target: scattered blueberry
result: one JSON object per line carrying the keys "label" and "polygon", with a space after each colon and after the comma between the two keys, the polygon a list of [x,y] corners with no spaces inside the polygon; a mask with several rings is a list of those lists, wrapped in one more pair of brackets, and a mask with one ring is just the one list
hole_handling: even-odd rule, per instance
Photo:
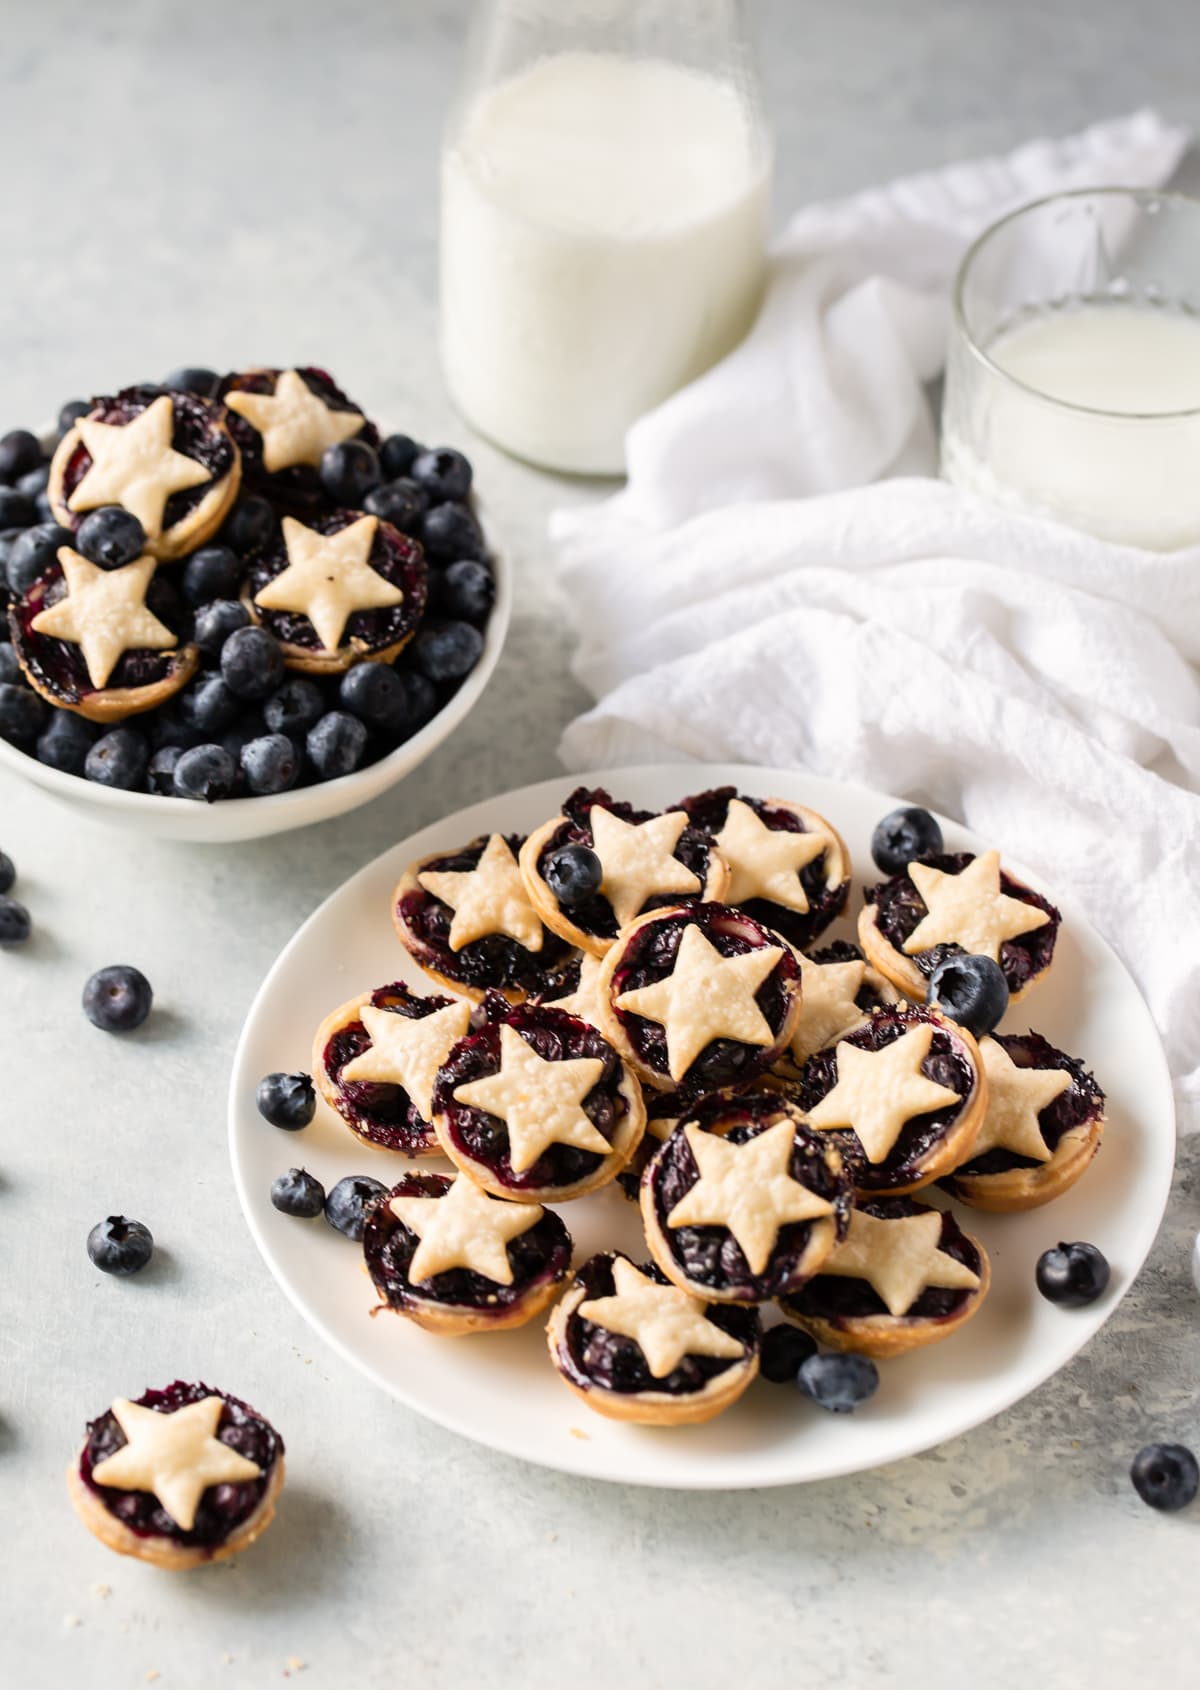
{"label": "scattered blueberry", "polygon": [[365,1226],[365,1208],[372,1199],[386,1193],[387,1187],[378,1180],[368,1176],[347,1176],[337,1182],[329,1192],[325,1204],[325,1217],[331,1226],[353,1240],[361,1241]]}
{"label": "scattered blueberry", "polygon": [[14,541],[8,551],[7,578],[10,590],[16,597],[24,594],[36,579],[56,561],[59,548],[63,546],[75,546],[75,538],[70,531],[55,523],[40,523],[24,530]]}
{"label": "scattered blueberry", "polygon": [[48,708],[40,697],[22,684],[0,683],[0,736],[25,752],[32,754],[48,713]]}
{"label": "scattered blueberry", "polygon": [[289,676],[263,704],[264,725],[273,733],[302,734],[318,720],[325,708],[324,694],[314,681],[302,676]]}
{"label": "scattered blueberry", "polygon": [[190,606],[197,607],[215,600],[233,600],[237,598],[243,565],[229,546],[214,544],[202,548],[191,555],[185,563],[182,575],[182,589],[184,597]]}
{"label": "scattered blueberry", "polygon": [[173,371],[164,378],[161,386],[168,391],[188,393],[204,398],[214,398],[220,381],[217,372],[203,367],[185,367]]}
{"label": "scattered blueberry", "polygon": [[82,1005],[85,1013],[94,1026],[108,1032],[124,1032],[133,1030],[144,1022],[151,1009],[153,993],[149,981],[138,969],[127,965],[110,965],[94,973],[85,984],[82,996]]}
{"label": "scattered blueberry", "polygon": [[599,856],[591,849],[581,844],[564,846],[548,858],[543,872],[546,882],[558,902],[565,908],[577,907],[595,895],[599,890],[603,876],[603,868]]}
{"label": "scattered blueberry", "polygon": [[50,470],[50,463],[44,463],[20,476],[15,484],[18,491],[35,500],[48,486]]}
{"label": "scattered blueberry", "polygon": [[295,785],[300,773],[301,761],[293,741],[284,734],[274,733],[252,738],[241,747],[240,764],[250,792],[257,795],[266,795],[285,792]]}
{"label": "scattered blueberry", "polygon": [[218,736],[231,727],[239,714],[240,704],[219,673],[204,674],[180,693],[178,700],[179,712],[184,723],[195,731],[201,741]]}
{"label": "scattered blueberry", "polygon": [[174,796],[174,770],[185,748],[178,744],[163,744],[151,756],[147,771],[147,783],[150,793],[161,796]]}
{"label": "scattered blueberry", "polygon": [[1130,1476],[1135,1489],[1143,1501],[1157,1510],[1172,1512],[1188,1506],[1194,1499],[1200,1486],[1200,1465],[1191,1450],[1181,1444],[1151,1443],[1141,1448],[1131,1465]]}
{"label": "scattered blueberry", "polygon": [[448,616],[479,625],[486,622],[495,598],[495,583],[491,572],[485,564],[475,559],[460,559],[448,565],[437,581],[438,607]]}
{"label": "scattered blueberry", "polygon": [[27,685],[17,656],[11,645],[0,645],[0,684],[20,687]]}
{"label": "scattered blueberry", "polygon": [[308,756],[319,778],[325,781],[352,773],[361,763],[368,737],[365,725],[355,717],[343,711],[334,710],[326,713],[307,731],[306,744]]}
{"label": "scattered blueberry", "polygon": [[84,777],[86,757],[101,733],[99,727],[74,712],[52,709],[49,723],[38,739],[36,753],[38,760],[48,766],[78,777]]}
{"label": "scattered blueberry", "polygon": [[89,512],[80,523],[75,541],[76,547],[88,561],[106,568],[123,566],[143,555],[146,537],[142,524],[137,517],[120,506],[112,505]]}
{"label": "scattered blueberry", "polygon": [[412,479],[402,477],[372,488],[362,501],[364,510],[391,524],[403,533],[414,536],[420,532],[421,520],[428,506],[428,496]]}
{"label": "scattered blueberry", "polygon": [[0,482],[11,485],[21,476],[39,466],[42,460],[42,451],[39,439],[30,430],[18,429],[6,433],[0,440]]}
{"label": "scattered blueberry", "polygon": [[438,447],[421,452],[411,464],[409,472],[414,480],[427,491],[432,503],[463,502],[469,494],[473,477],[472,466],[463,454],[452,448]]}
{"label": "scattered blueberry", "polygon": [[796,1378],[800,1389],[822,1407],[833,1413],[850,1413],[874,1394],[879,1384],[878,1368],[870,1358],[853,1353],[813,1354],[801,1364]]}
{"label": "scattered blueberry", "polygon": [[0,894],[0,946],[12,946],[24,943],[31,936],[31,921],[27,908],[17,900],[6,894]]}
{"label": "scattered blueberry", "polygon": [[129,1276],[141,1270],[150,1262],[154,1247],[152,1235],[145,1225],[122,1216],[110,1216],[93,1226],[88,1235],[87,1251],[92,1264],[103,1272],[119,1276]]}
{"label": "scattered blueberry", "polygon": [[231,755],[222,745],[209,743],[198,745],[183,752],[175,764],[173,789],[175,796],[210,803],[229,797],[235,789],[237,778],[237,767]]}
{"label": "scattered blueberry", "polygon": [[312,1218],[322,1213],[325,1203],[325,1191],[323,1185],[305,1169],[293,1168],[274,1179],[270,1189],[270,1195],[273,1206],[282,1213],[301,1218]]}
{"label": "scattered blueberry", "polygon": [[876,826],[872,835],[871,850],[875,862],[880,871],[890,876],[903,873],[909,863],[942,852],[943,838],[939,822],[927,811],[918,807],[902,807],[886,815]]}
{"label": "scattered blueberry", "polygon": [[817,1353],[817,1345],[810,1335],[799,1328],[785,1322],[769,1328],[763,1335],[760,1352],[760,1372],[763,1378],[774,1384],[796,1384],[801,1366]]}
{"label": "scattered blueberry", "polygon": [[460,680],[476,666],[483,651],[483,637],[479,629],[464,621],[427,621],[418,632],[410,647],[413,664],[436,683],[447,683]]}
{"label": "scattered blueberry", "polygon": [[327,495],[338,504],[361,510],[366,494],[379,485],[381,478],[380,462],[375,450],[366,442],[352,439],[330,445],[322,454],[319,473],[323,488]]}
{"label": "scattered blueberry", "polygon": [[236,503],[221,532],[220,540],[232,548],[240,556],[245,557],[265,546],[275,536],[277,521],[274,510],[264,498],[256,495],[244,495]]}
{"label": "scattered blueberry", "polygon": [[211,665],[219,662],[223,646],[231,634],[250,625],[251,618],[245,607],[235,599],[219,599],[203,605],[196,612],[193,639],[205,661]]}
{"label": "scattered blueberry", "polygon": [[1110,1264],[1101,1251],[1089,1242],[1061,1242],[1039,1256],[1036,1269],[1037,1288],[1047,1300],[1068,1307],[1086,1306],[1096,1300],[1107,1287],[1110,1277]]}
{"label": "scattered blueberry", "polygon": [[385,663],[364,662],[354,666],[342,677],[339,688],[339,704],[372,728],[394,735],[407,719],[408,695],[400,674]]}
{"label": "scattered blueberry", "polygon": [[16,868],[11,858],[4,852],[0,850],[0,894],[8,894],[16,879]]}
{"label": "scattered blueberry", "polygon": [[264,699],[277,689],[284,677],[285,663],[282,647],[264,628],[252,625],[235,631],[229,636],[222,647],[220,660],[222,677],[229,688],[237,697],[247,700]]}
{"label": "scattered blueberry", "polygon": [[297,1131],[309,1125],[315,1113],[316,1102],[313,1082],[308,1074],[300,1072],[294,1073],[276,1072],[267,1075],[259,1082],[256,1093],[256,1102],[259,1113],[271,1124],[286,1131]]}
{"label": "scattered blueberry", "polygon": [[12,487],[0,484],[0,530],[11,527],[26,528],[39,518],[36,500]]}
{"label": "scattered blueberry", "polygon": [[60,438],[66,435],[81,417],[87,416],[92,408],[90,402],[80,399],[74,399],[66,402],[61,408],[57,420],[57,431]]}
{"label": "scattered blueberry", "polygon": [[134,729],[122,726],[111,730],[101,736],[87,753],[84,768],[85,778],[115,789],[132,790],[142,786],[149,758],[149,747],[143,735]]}
{"label": "scattered blueberry", "polygon": [[930,977],[929,1001],[949,1018],[963,1027],[978,1039],[990,1034],[1003,1018],[1009,1004],[1009,991],[1002,968],[989,957],[964,953],[951,953],[940,962]]}
{"label": "scattered blueberry", "polygon": [[464,559],[482,559],[485,555],[482,531],[469,508],[456,502],[437,506],[428,512],[421,525],[421,541],[428,556],[433,562],[447,563]]}
{"label": "scattered blueberry", "polygon": [[405,434],[393,434],[383,441],[379,451],[379,459],[384,479],[390,480],[407,475],[416,457],[425,449]]}

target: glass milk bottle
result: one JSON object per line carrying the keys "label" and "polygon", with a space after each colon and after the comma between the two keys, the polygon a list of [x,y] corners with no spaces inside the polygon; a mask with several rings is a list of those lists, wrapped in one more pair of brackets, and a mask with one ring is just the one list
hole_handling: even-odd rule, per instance
{"label": "glass milk bottle", "polygon": [[442,356],[451,396],[470,423],[505,449],[545,467],[584,474],[620,474],[628,425],[725,355],[749,330],[762,295],[772,154],[741,3],[736,0],[492,0],[477,9],[463,88],[447,129],[442,166],[441,285]]}

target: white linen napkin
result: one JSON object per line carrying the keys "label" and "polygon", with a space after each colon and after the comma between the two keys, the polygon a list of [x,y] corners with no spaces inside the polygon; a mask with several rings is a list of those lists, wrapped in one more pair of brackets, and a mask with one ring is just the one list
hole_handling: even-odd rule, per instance
{"label": "white linen napkin", "polygon": [[1061,527],[1000,512],[933,479],[936,438],[921,384],[938,373],[947,333],[949,281],[966,242],[1009,206],[1059,188],[1111,181],[1155,186],[1168,178],[1185,150],[1187,135],[1145,112],[1062,142],[1032,144],[1006,159],[965,165],[799,214],[783,236],[763,314],[747,341],[714,370],[635,425],[628,438],[629,487],[604,505],[555,516],[562,585],[580,636],[575,671],[599,702],[565,731],[561,753],[569,768],[685,757],[793,765],[900,793],[957,816],[1078,898],[1136,975],[1168,1046],[1184,1130],[1200,1129],[1200,686],[1200,547],[1166,556],[1103,544]]}

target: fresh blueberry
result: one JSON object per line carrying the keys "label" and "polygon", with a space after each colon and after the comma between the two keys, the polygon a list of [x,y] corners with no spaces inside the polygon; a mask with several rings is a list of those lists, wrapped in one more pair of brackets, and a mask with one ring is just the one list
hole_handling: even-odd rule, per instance
{"label": "fresh blueberry", "polygon": [[325,1218],[332,1227],[355,1241],[362,1240],[365,1226],[365,1208],[371,1200],[386,1193],[387,1187],[370,1176],[347,1176],[337,1182],[329,1192],[325,1204]]}
{"label": "fresh blueberry", "polygon": [[577,844],[563,847],[548,858],[544,870],[544,877],[553,895],[564,908],[579,907],[599,891],[603,875],[603,869],[599,856],[587,846]]}
{"label": "fresh blueberry", "polygon": [[930,977],[929,1001],[950,1019],[967,1029],[977,1039],[990,1034],[1003,1018],[1009,1004],[1009,991],[1001,966],[987,956],[963,953],[950,953],[938,964]]}
{"label": "fresh blueberry", "polygon": [[334,710],[326,713],[308,731],[306,738],[307,754],[319,779],[328,780],[350,774],[359,767],[366,749],[367,729],[359,719],[344,711]]}
{"label": "fresh blueberry", "polygon": [[223,746],[211,743],[198,745],[183,752],[174,767],[174,796],[209,803],[231,796],[235,789],[237,780],[237,767],[233,759]]}
{"label": "fresh blueberry", "polygon": [[409,738],[437,712],[438,702],[436,690],[427,676],[412,668],[396,666],[395,671],[403,685],[405,698],[402,721],[396,732],[397,743]]}
{"label": "fresh blueberry", "polygon": [[213,544],[200,549],[188,558],[182,573],[182,594],[189,605],[197,607],[215,600],[236,600],[239,590],[242,568],[239,558],[228,546]]}
{"label": "fresh blueberry", "polygon": [[48,486],[50,467],[48,463],[44,463],[21,476],[15,484],[18,491],[35,500]]}
{"label": "fresh blueberry", "polygon": [[200,607],[196,612],[193,639],[206,663],[215,664],[219,662],[224,644],[232,633],[249,626],[251,619],[245,607],[235,599],[217,599]]}
{"label": "fresh blueberry", "polygon": [[943,837],[938,821],[927,811],[918,807],[902,807],[886,815],[875,827],[871,842],[871,853],[879,870],[889,876],[904,873],[910,862],[940,853],[943,848]]}
{"label": "fresh blueberry", "polygon": [[339,702],[343,708],[373,728],[393,736],[407,718],[408,694],[399,673],[385,663],[364,662],[354,666],[342,677],[339,689]]}
{"label": "fresh blueberry", "polygon": [[214,398],[221,379],[216,372],[202,367],[185,367],[173,371],[164,378],[162,385],[165,390],[172,392],[190,393],[203,398]]}
{"label": "fresh blueberry", "polygon": [[432,561],[445,564],[462,559],[482,559],[486,553],[481,529],[469,508],[459,503],[447,503],[431,509],[422,521],[420,537],[426,553]]}
{"label": "fresh blueberry", "polygon": [[307,1073],[274,1072],[267,1075],[259,1082],[256,1093],[256,1102],[259,1113],[271,1124],[286,1131],[297,1131],[309,1125],[314,1116],[316,1104],[315,1092],[311,1078]]}
{"label": "fresh blueberry", "polygon": [[0,600],[3,600],[3,589],[7,576],[7,562],[13,546],[18,538],[25,530],[21,527],[9,527],[0,530]]}
{"label": "fresh blueberry", "polygon": [[219,736],[232,726],[241,708],[239,701],[230,690],[220,674],[211,673],[203,675],[180,693],[178,701],[179,712],[185,724],[199,736],[199,742]]}
{"label": "fresh blueberry", "polygon": [[1181,1444],[1152,1443],[1143,1447],[1135,1457],[1130,1470],[1131,1481],[1142,1500],[1156,1510],[1172,1512],[1188,1506],[1194,1499],[1200,1486],[1200,1465],[1192,1451]]}
{"label": "fresh blueberry", "polygon": [[53,508],[49,497],[48,490],[44,489],[36,497],[34,501],[34,520],[38,522],[48,522],[57,520],[56,514]]}
{"label": "fresh blueberry", "polygon": [[385,481],[408,475],[411,465],[424,448],[405,434],[393,434],[384,440],[378,452],[381,468]]}
{"label": "fresh blueberry", "polygon": [[295,785],[300,773],[301,761],[292,740],[283,734],[273,733],[251,739],[241,747],[240,762],[250,792],[260,796],[285,792]]}
{"label": "fresh blueberry", "polygon": [[27,684],[17,656],[11,645],[0,645],[0,685],[10,685],[20,687]]}
{"label": "fresh blueberry", "polygon": [[66,402],[61,408],[57,420],[57,432],[60,439],[72,429],[81,417],[87,416],[92,408],[91,403],[81,399],[74,399]]}
{"label": "fresh blueberry", "polygon": [[319,473],[324,491],[338,505],[361,509],[366,495],[381,482],[380,458],[367,442],[352,439],[331,445],[322,454]]}
{"label": "fresh blueberry", "polygon": [[411,654],[413,664],[436,683],[448,683],[460,680],[473,669],[478,662],[483,650],[483,637],[480,631],[470,623],[461,621],[428,621],[421,628],[412,643]]}
{"label": "fresh blueberry", "polygon": [[84,777],[86,758],[101,731],[97,726],[72,711],[52,710],[49,723],[38,739],[36,753],[38,760],[45,765],[78,777]]}
{"label": "fresh blueberry", "polygon": [[119,1276],[129,1276],[141,1270],[150,1262],[154,1247],[152,1235],[145,1225],[122,1216],[110,1216],[94,1226],[88,1234],[87,1251],[93,1265],[103,1272]]}
{"label": "fresh blueberry", "polygon": [[817,1345],[810,1335],[799,1328],[785,1322],[769,1328],[763,1335],[760,1352],[760,1372],[763,1378],[774,1384],[796,1384],[801,1366],[817,1353]]}
{"label": "fresh blueberry", "polygon": [[42,460],[42,450],[39,438],[27,429],[18,429],[6,433],[0,440],[0,482],[11,485],[21,476],[38,467]]}
{"label": "fresh blueberry", "polygon": [[255,495],[244,495],[236,503],[220,534],[220,540],[244,558],[257,551],[270,542],[276,533],[277,521],[274,510],[265,498]]}
{"label": "fresh blueberry", "polygon": [[147,729],[152,750],[157,750],[168,746],[183,750],[203,742],[203,736],[183,720],[179,705],[179,694],[163,706],[138,718],[139,722]]}
{"label": "fresh blueberry", "polygon": [[324,694],[314,681],[302,676],[289,676],[263,704],[264,724],[271,733],[303,734],[319,719],[325,708]]}
{"label": "fresh blueberry", "polygon": [[463,454],[452,448],[439,447],[424,451],[414,459],[409,472],[414,480],[428,492],[431,502],[435,504],[465,501],[470,491],[473,475],[472,466]]}
{"label": "fresh blueberry", "polygon": [[123,790],[139,789],[143,784],[149,757],[149,748],[145,737],[135,729],[122,726],[111,730],[101,736],[87,753],[84,769],[85,778],[102,785]]}
{"label": "fresh blueberry", "polygon": [[142,524],[136,516],[119,506],[113,505],[91,511],[81,520],[75,542],[76,548],[92,563],[107,568],[123,566],[143,555],[146,537]]}
{"label": "fresh blueberry", "polygon": [[874,1394],[879,1384],[878,1368],[870,1358],[853,1353],[813,1354],[801,1364],[797,1377],[799,1388],[822,1407],[833,1413],[850,1413]]}
{"label": "fresh blueberry", "polygon": [[99,970],[89,978],[83,989],[82,1004],[85,1014],[94,1026],[106,1032],[126,1032],[137,1028],[146,1020],[151,1008],[153,995],[150,983],[139,969],[126,965],[110,965]]}
{"label": "fresh blueberry", "polygon": [[0,683],[0,738],[4,738],[21,750],[32,755],[48,713],[47,707],[42,699],[25,686],[11,683]]}
{"label": "fresh blueberry", "polygon": [[478,625],[486,622],[495,598],[495,583],[491,572],[485,564],[475,559],[461,559],[449,564],[438,579],[438,608],[448,616]]}
{"label": "fresh blueberry", "polygon": [[233,632],[224,643],[220,659],[222,676],[226,684],[237,697],[246,700],[261,700],[273,693],[283,680],[285,669],[284,655],[279,643],[262,627],[250,626]]}
{"label": "fresh blueberry", "polygon": [[372,488],[363,501],[364,510],[389,523],[403,533],[412,536],[419,535],[422,518],[428,507],[428,496],[412,479],[402,477]]}
{"label": "fresh blueberry", "polygon": [[323,1185],[305,1169],[293,1168],[274,1179],[270,1189],[270,1197],[273,1206],[282,1213],[301,1218],[312,1218],[321,1214],[325,1204],[325,1191]]}
{"label": "fresh blueberry", "polygon": [[28,910],[17,900],[6,894],[0,894],[0,946],[12,946],[27,942],[31,932],[31,921]]}
{"label": "fresh blueberry", "polygon": [[161,796],[174,796],[174,770],[185,748],[176,744],[166,744],[159,747],[151,756],[147,771],[147,783],[150,793]]}
{"label": "fresh blueberry", "polygon": [[28,527],[38,519],[38,506],[36,500],[10,486],[0,484],[0,529]]}
{"label": "fresh blueberry", "polygon": [[1089,1242],[1059,1242],[1056,1247],[1047,1250],[1038,1259],[1036,1270],[1036,1285],[1045,1299],[1063,1306],[1076,1307],[1089,1305],[1105,1291],[1110,1279],[1110,1264],[1102,1252]]}
{"label": "fresh blueberry", "polygon": [[4,852],[0,850],[0,894],[7,894],[15,882],[16,876],[16,868],[11,858]]}
{"label": "fresh blueberry", "polygon": [[9,587],[14,596],[22,596],[38,577],[56,561],[59,548],[65,546],[75,547],[75,538],[70,531],[55,523],[41,523],[24,530],[13,542],[8,552],[7,577]]}

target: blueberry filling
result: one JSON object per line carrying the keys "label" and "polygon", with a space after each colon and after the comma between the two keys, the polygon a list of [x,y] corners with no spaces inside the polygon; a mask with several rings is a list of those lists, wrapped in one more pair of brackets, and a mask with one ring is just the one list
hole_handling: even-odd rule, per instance
{"label": "blueberry filling", "polygon": [[208,1487],[201,1496],[192,1530],[183,1531],[150,1492],[124,1490],[95,1483],[91,1470],[124,1446],[127,1440],[110,1409],[89,1424],[79,1466],[80,1479],[114,1517],[139,1537],[166,1536],[182,1548],[218,1549],[255,1512],[265,1494],[273,1465],[284,1453],[283,1441],[274,1429],[242,1401],[200,1383],[175,1382],[163,1390],[148,1390],[137,1400],[139,1405],[168,1413],[215,1395],[222,1397],[224,1404],[215,1436],[263,1469],[260,1478],[239,1484],[223,1483]]}
{"label": "blueberry filling", "polygon": [[[559,1365],[572,1383],[584,1390],[597,1387],[621,1394],[650,1392],[677,1397],[696,1394],[715,1378],[736,1367],[753,1354],[758,1345],[759,1325],[757,1310],[710,1304],[705,1311],[709,1320],[743,1344],[745,1354],[742,1360],[686,1355],[671,1372],[660,1378],[652,1374],[640,1347],[632,1338],[608,1330],[573,1312],[567,1318],[564,1334],[556,1352]],[[612,1296],[615,1290],[612,1253],[595,1255],[578,1270],[575,1282],[587,1292],[584,1301]],[[639,1270],[663,1285],[668,1283],[664,1275],[651,1263]]]}
{"label": "blueberry filling", "polygon": [[[249,421],[230,410],[225,420],[242,456],[244,482],[249,486],[265,488],[286,507],[290,505],[297,512],[328,504],[317,469],[307,465],[294,466],[272,473],[266,472],[262,455],[262,437]],[[326,372],[316,367],[303,367],[297,372],[311,391],[333,411],[360,411]],[[230,375],[220,385],[219,396],[223,401],[232,390],[272,395],[280,370],[262,369]],[[377,449],[380,443],[378,432],[373,423],[366,422],[353,438]]]}
{"label": "blueberry filling", "polygon": [[[32,624],[41,611],[60,601],[67,591],[61,565],[56,562],[9,609],[9,625],[14,647],[31,678],[49,693],[71,704],[97,692],[91,681],[81,645],[34,631]],[[143,649],[126,651],[118,660],[103,690],[155,686],[173,672],[191,632],[191,616],[172,580],[157,572],[150,582],[145,599],[148,609],[177,636],[177,647],[161,651]]]}
{"label": "blueberry filling", "polygon": [[[503,1121],[485,1111],[456,1102],[453,1094],[458,1087],[496,1073],[500,1070],[500,1023],[492,1022],[459,1044],[440,1072],[434,1094],[435,1111],[445,1119],[450,1142],[464,1155],[486,1166],[498,1181],[515,1192],[568,1187],[593,1175],[604,1159],[599,1153],[560,1143],[551,1144],[530,1167],[518,1173],[510,1166],[508,1133]],[[625,1067],[605,1039],[592,1027],[562,1011],[525,1004],[504,1017],[504,1022],[518,1031],[542,1060],[557,1061],[597,1057],[604,1064],[599,1079],[581,1103],[585,1114],[605,1139],[612,1143],[630,1108],[622,1089]]]}
{"label": "blueberry filling", "polygon": [[[1099,1119],[1104,1112],[1105,1096],[1094,1078],[1080,1061],[1055,1048],[1042,1035],[993,1034],[1016,1066],[1064,1070],[1072,1076],[1072,1084],[1042,1111],[1038,1118],[1040,1131],[1048,1149],[1053,1153],[1067,1132]],[[1001,1147],[997,1147],[957,1169],[956,1174],[985,1175],[1004,1173],[1018,1168],[1035,1169],[1047,1165]],[[953,1191],[954,1180],[953,1175],[943,1183]]]}
{"label": "blueberry filling", "polygon": [[[848,879],[832,885],[827,884],[825,852],[801,869],[799,879],[809,905],[808,912],[799,912],[768,900],[754,898],[739,906],[755,919],[787,938],[797,948],[806,949],[845,908],[849,890]],[[803,819],[790,809],[772,806],[769,802],[741,794],[731,785],[684,798],[678,807],[687,811],[692,825],[713,839],[724,827],[730,802],[739,797],[772,831],[807,832]]]}
{"label": "blueberry filling", "polygon": [[[428,1151],[436,1145],[432,1130],[401,1085],[365,1081],[342,1081],[342,1070],[371,1046],[371,1038],[358,1018],[333,1033],[323,1052],[324,1065],[338,1092],[336,1107],[344,1119],[363,1137],[385,1149],[413,1155]],[[370,1005],[416,1020],[449,1006],[451,1000],[443,997],[418,997],[402,982],[379,987],[371,994]]]}
{"label": "blueberry filling", "polygon": [[[233,467],[235,459],[234,446],[221,424],[221,409],[209,401],[187,393],[173,392],[173,449],[201,464],[209,473],[211,481],[170,494],[164,507],[163,532],[167,532],[190,514]],[[88,414],[89,420],[114,425],[128,424],[163,394],[159,388],[137,386],[124,389],[115,396],[96,399]],[[64,467],[62,499],[66,506],[94,462],[84,445],[79,440]],[[78,527],[84,513],[64,512],[69,518],[69,526]]]}
{"label": "blueberry filling", "polygon": [[[657,812],[637,809],[627,802],[616,800],[603,788],[591,789],[580,787],[570,794],[562,806],[563,820],[544,844],[538,859],[538,873],[545,880],[551,857],[567,846],[582,845],[590,849],[594,844],[590,821],[590,809],[598,805],[623,821],[636,825],[653,819]],[[600,892],[570,905],[570,919],[581,931],[603,938],[614,937],[619,928],[609,901]],[[686,828],[674,848],[673,856],[695,874],[702,889],[707,879],[711,848],[710,841],[694,828]],[[649,909],[685,903],[688,899],[676,892],[649,898],[645,907]]]}
{"label": "blueberry filling", "polygon": [[[501,1315],[540,1285],[563,1277],[571,1260],[571,1240],[563,1221],[548,1209],[534,1225],[508,1242],[507,1253],[513,1272],[512,1284],[503,1285],[465,1268],[450,1268],[413,1288],[408,1271],[420,1241],[393,1213],[387,1201],[374,1203],[368,1214],[362,1243],[368,1273],[388,1308],[402,1310],[424,1301]],[[440,1174],[406,1174],[387,1196],[440,1196],[448,1189],[451,1180]]]}
{"label": "blueberry filling", "polygon": [[[797,1315],[824,1320],[837,1327],[849,1321],[890,1314],[885,1304],[868,1282],[857,1278],[818,1274],[797,1292],[781,1300],[783,1308]],[[967,1289],[927,1286],[901,1318],[946,1321],[958,1315],[975,1292]],[[948,1212],[943,1214],[938,1249],[979,1275],[982,1265],[980,1252],[961,1230],[954,1216]],[[898,1219],[928,1211],[928,1206],[906,1197],[881,1198],[863,1206],[864,1213],[879,1218]]]}
{"label": "blueberry filling", "polygon": [[[1002,892],[1045,912],[1050,919],[1040,928],[1003,943],[1000,948],[1000,964],[1011,994],[1019,991],[1051,963],[1062,914],[1041,895],[1007,875],[1002,868],[999,880]],[[903,951],[904,944],[927,913],[927,907],[908,874],[899,875],[866,891],[866,902],[875,906],[878,930],[898,950]],[[960,946],[940,945],[916,954],[910,959],[927,978],[949,954],[962,950]],[[934,855],[924,859],[930,867],[952,874],[960,873],[975,859],[970,852]]]}

